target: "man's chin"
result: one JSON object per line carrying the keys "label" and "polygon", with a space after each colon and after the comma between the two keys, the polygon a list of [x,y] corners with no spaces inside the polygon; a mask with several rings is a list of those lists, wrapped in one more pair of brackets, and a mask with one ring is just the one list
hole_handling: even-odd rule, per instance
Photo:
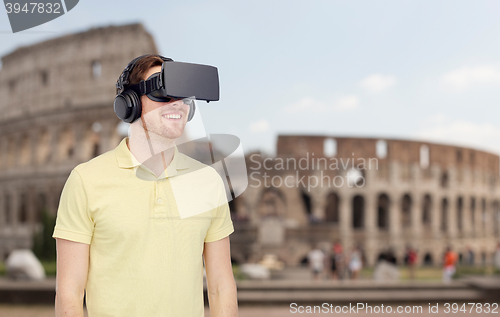
{"label": "man's chin", "polygon": [[162,136],[167,139],[176,139],[182,136],[182,135],[184,131],[182,130],[177,131],[177,130],[175,131],[164,131],[164,133],[162,133]]}

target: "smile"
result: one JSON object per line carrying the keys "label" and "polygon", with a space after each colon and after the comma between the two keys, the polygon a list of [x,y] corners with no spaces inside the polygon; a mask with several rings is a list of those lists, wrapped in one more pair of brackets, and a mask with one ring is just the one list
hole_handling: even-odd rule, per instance
{"label": "smile", "polygon": [[180,119],[181,117],[181,115],[179,114],[170,114],[166,115],[162,115],[162,117],[169,119]]}

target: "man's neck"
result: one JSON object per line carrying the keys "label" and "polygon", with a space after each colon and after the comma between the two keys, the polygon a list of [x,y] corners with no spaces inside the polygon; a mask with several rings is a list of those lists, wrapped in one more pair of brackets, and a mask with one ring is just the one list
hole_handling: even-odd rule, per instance
{"label": "man's neck", "polygon": [[162,174],[165,169],[169,166],[173,159],[175,148],[175,140],[162,137],[155,134],[149,134],[137,135],[132,132],[127,142],[127,146],[134,157],[143,165],[147,167],[158,176]]}

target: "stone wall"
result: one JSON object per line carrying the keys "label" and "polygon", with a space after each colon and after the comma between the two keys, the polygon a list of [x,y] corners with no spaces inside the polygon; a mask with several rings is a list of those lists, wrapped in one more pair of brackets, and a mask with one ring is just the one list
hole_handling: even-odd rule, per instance
{"label": "stone wall", "polygon": [[89,29],[83,33],[72,34],[25,47],[20,47],[2,58],[2,68],[0,72],[0,176],[0,261],[14,248],[30,248],[32,244],[32,234],[39,229],[40,214],[44,207],[55,216],[63,186],[71,170],[77,165],[116,147],[123,136],[116,129],[120,122],[113,110],[113,100],[115,96],[115,83],[125,66],[135,57],[148,53],[158,53],[152,36],[139,24]]}

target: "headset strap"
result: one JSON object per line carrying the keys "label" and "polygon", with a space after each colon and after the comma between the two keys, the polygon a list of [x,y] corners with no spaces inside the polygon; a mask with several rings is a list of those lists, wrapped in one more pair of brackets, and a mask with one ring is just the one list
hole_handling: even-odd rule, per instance
{"label": "headset strap", "polygon": [[157,90],[161,88],[160,77],[162,76],[158,75],[155,75],[154,77],[147,80],[142,80],[137,84],[132,85],[127,88],[131,89],[137,92],[140,96],[148,94],[153,91]]}

